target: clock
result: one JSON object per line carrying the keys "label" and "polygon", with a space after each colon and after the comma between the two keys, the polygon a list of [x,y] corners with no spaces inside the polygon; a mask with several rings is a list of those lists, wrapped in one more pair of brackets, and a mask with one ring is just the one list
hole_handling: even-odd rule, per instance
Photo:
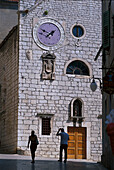
{"label": "clock", "polygon": [[33,35],[35,43],[41,48],[47,50],[54,50],[62,46],[62,45],[64,41],[64,29],[62,25],[57,21],[53,19],[49,18],[44,18],[46,19],[40,19],[35,25],[33,29]]}
{"label": "clock", "polygon": [[55,24],[48,22],[46,23],[45,23],[39,26],[37,34],[39,35],[37,35],[39,40],[42,44],[43,44],[47,46],[51,46],[56,45],[59,41],[61,37],[61,33],[59,29]]}

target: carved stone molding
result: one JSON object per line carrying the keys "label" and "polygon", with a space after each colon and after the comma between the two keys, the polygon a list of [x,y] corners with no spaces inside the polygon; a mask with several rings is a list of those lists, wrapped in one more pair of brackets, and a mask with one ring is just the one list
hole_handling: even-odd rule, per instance
{"label": "carved stone molding", "polygon": [[42,58],[42,79],[53,80],[55,79],[55,60],[56,56],[54,54],[50,54],[48,51],[47,53],[45,53],[41,56]]}

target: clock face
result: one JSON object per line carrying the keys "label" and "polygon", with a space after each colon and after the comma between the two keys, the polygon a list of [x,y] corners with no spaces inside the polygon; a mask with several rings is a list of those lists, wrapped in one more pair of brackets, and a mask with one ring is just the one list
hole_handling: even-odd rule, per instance
{"label": "clock face", "polygon": [[39,19],[37,23],[35,25],[33,29],[33,37],[36,44],[41,48],[47,50],[54,50],[62,46],[64,42],[65,38],[65,35],[63,26],[57,21],[51,18],[42,18],[40,19]]}
{"label": "clock face", "polygon": [[41,25],[40,26],[38,29],[38,33],[37,34],[39,41],[45,45],[50,46],[56,45],[59,41],[61,36],[61,33],[58,27],[54,24],[49,22],[50,23],[46,22],[48,23],[44,23]]}

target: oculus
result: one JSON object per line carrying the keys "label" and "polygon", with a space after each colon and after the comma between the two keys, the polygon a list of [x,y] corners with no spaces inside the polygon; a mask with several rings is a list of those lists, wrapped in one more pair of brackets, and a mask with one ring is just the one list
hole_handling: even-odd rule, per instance
{"label": "oculus", "polygon": [[84,26],[80,24],[74,24],[71,28],[70,33],[71,31],[71,34],[74,38],[81,39],[85,36],[86,32]]}

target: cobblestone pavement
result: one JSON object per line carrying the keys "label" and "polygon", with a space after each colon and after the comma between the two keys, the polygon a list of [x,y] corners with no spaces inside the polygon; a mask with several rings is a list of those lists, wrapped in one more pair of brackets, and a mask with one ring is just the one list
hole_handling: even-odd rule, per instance
{"label": "cobblestone pavement", "polygon": [[0,154],[0,170],[108,170],[101,165],[101,164],[90,161],[84,160],[67,160],[69,161],[65,164],[64,162],[61,163],[54,159],[48,159],[40,158],[36,158],[35,163],[36,164],[31,164],[31,158],[29,156],[11,155],[4,155]]}

